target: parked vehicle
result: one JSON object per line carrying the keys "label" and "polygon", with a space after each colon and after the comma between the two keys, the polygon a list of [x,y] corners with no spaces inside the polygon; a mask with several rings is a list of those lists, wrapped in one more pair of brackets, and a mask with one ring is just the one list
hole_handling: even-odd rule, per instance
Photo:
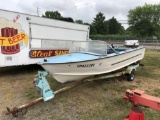
{"label": "parked vehicle", "polygon": [[69,47],[72,41],[88,41],[89,39],[89,26],[68,22],[51,19],[20,13],[11,11],[3,10],[0,9],[0,62],[0,67],[22,65],[34,64],[38,62],[41,58],[46,57],[63,54],[67,53],[69,49]]}
{"label": "parked vehicle", "polygon": [[139,41],[137,40],[125,40],[125,41],[124,45],[130,47],[138,47],[139,45]]}

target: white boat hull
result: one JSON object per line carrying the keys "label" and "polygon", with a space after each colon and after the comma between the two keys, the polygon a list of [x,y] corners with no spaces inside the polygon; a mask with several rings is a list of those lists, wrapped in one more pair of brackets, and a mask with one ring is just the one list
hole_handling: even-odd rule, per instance
{"label": "white boat hull", "polygon": [[112,72],[125,67],[142,59],[143,59],[145,51],[145,48],[141,48],[133,51],[126,52],[123,54],[119,54],[112,56],[101,57],[101,58],[95,60],[91,60],[79,62],[75,62],[51,64],[42,64],[42,67],[48,71],[56,80],[62,83],[64,83],[70,81],[74,81],[86,78],[87,77],[96,75],[101,74]]}

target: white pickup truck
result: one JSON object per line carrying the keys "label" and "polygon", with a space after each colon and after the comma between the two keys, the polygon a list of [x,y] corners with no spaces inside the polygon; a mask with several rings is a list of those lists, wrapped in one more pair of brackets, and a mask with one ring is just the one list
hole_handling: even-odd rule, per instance
{"label": "white pickup truck", "polygon": [[139,45],[139,41],[137,40],[125,40],[125,41],[124,45],[128,47],[134,47],[132,46],[138,47]]}

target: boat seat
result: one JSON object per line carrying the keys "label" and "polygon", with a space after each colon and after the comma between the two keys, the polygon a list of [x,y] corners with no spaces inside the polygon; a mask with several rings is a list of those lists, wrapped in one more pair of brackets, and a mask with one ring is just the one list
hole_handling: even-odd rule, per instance
{"label": "boat seat", "polygon": [[125,49],[113,49],[115,50],[111,49],[108,49],[107,52],[107,54],[111,54],[116,52],[114,51],[120,52],[121,51],[125,51]]}
{"label": "boat seat", "polygon": [[109,49],[108,51],[107,49],[107,54],[115,53],[115,51],[111,49]]}

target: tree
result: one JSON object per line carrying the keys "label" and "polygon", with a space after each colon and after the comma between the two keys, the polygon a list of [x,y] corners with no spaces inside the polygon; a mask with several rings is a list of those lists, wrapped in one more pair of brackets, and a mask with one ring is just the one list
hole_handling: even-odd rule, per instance
{"label": "tree", "polygon": [[131,27],[131,29],[132,33],[138,36],[145,37],[156,36],[160,31],[159,29],[160,25],[160,4],[153,5],[147,4],[146,3],[143,7],[139,6],[134,9],[129,11],[128,18],[128,22]]}
{"label": "tree", "polygon": [[93,27],[94,26],[88,23],[84,23],[84,25],[89,25],[90,27],[90,35],[98,34],[97,33],[97,32],[95,28]]}
{"label": "tree", "polygon": [[132,31],[138,36],[142,37],[146,37],[153,36],[155,32],[154,32],[156,29],[155,30],[153,25],[149,20],[145,19],[143,20],[142,20],[136,23],[134,27],[133,26]]}
{"label": "tree", "polygon": [[124,27],[115,19],[117,18],[112,17],[112,18],[108,20],[108,26],[109,34],[120,34],[124,33]]}
{"label": "tree", "polygon": [[81,20],[76,20],[75,23],[82,24],[83,24],[83,21]]}
{"label": "tree", "polygon": [[125,30],[125,34],[132,35],[132,27],[130,26]]}
{"label": "tree", "polygon": [[58,20],[60,20],[70,22],[74,22],[74,20],[70,17],[63,17]]}
{"label": "tree", "polygon": [[70,17],[65,17],[61,16],[61,15],[58,11],[52,12],[54,11],[46,11],[44,16],[43,14],[42,17],[44,17],[54,19],[65,21],[70,22],[74,22],[74,20]]}
{"label": "tree", "polygon": [[105,23],[105,15],[104,17],[103,13],[99,12],[96,16],[96,19],[95,17],[92,23],[92,25],[96,30],[98,35],[99,34],[106,34],[107,29]]}
{"label": "tree", "polygon": [[104,21],[104,26],[105,34],[109,34],[109,22],[108,21]]}
{"label": "tree", "polygon": [[90,34],[93,34],[91,35],[97,34],[97,32],[95,28],[91,25],[90,26]]}
{"label": "tree", "polygon": [[50,18],[54,19],[58,19],[58,20],[62,18],[61,14],[57,11],[53,12],[54,11],[46,11],[44,16],[43,14],[42,17]]}

